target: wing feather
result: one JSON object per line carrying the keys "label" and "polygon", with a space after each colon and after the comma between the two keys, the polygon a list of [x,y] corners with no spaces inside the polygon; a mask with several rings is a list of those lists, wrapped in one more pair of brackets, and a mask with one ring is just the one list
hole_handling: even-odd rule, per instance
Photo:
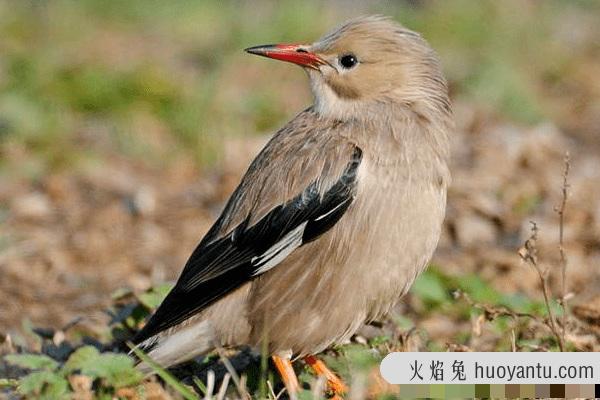
{"label": "wing feather", "polygon": [[[300,159],[297,164],[291,163],[286,170],[270,152],[284,145],[289,136],[294,136],[294,130],[286,136],[284,131],[278,133],[253,163],[215,224],[193,252],[175,286],[143,329],[134,340],[139,343],[168,328],[177,325],[243,284],[277,266],[290,254],[304,244],[314,240],[333,227],[351,205],[355,194],[357,174],[362,158],[361,148],[347,144],[335,147],[320,159],[316,159],[317,169],[309,170],[305,159]],[[294,180],[297,193],[289,200],[281,200],[281,190],[269,185],[286,184],[286,180]],[[308,170],[299,179],[294,168],[298,163]],[[306,143],[290,142],[306,148]],[[278,183],[272,179],[285,179]]]}

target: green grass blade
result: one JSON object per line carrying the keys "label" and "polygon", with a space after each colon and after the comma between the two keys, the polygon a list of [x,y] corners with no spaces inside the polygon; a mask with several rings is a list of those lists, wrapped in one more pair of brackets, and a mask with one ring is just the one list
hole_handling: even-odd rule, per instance
{"label": "green grass blade", "polygon": [[4,378],[0,378],[0,389],[15,388],[18,386],[18,380],[16,379]]}
{"label": "green grass blade", "polygon": [[199,378],[194,376],[192,379],[194,383],[199,389],[202,393],[202,394],[206,396],[207,394],[207,390],[206,386]]}
{"label": "green grass blade", "polygon": [[184,385],[180,382],[171,374],[155,362],[147,355],[141,350],[131,343],[127,343],[137,357],[142,361],[151,367],[156,374],[161,377],[164,381],[181,395],[184,399],[189,400],[197,400],[200,398]]}

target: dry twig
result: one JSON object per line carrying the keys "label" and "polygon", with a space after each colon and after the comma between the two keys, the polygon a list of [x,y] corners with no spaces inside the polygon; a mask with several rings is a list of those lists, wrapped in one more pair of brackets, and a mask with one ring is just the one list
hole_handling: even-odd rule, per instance
{"label": "dry twig", "polygon": [[468,294],[460,290],[457,290],[453,292],[454,299],[464,299],[472,308],[480,310],[483,312],[476,320],[473,328],[473,333],[477,336],[481,335],[481,326],[484,321],[493,321],[500,317],[510,317],[514,325],[511,329],[511,351],[517,351],[515,328],[517,330],[519,321],[526,318],[539,323],[543,323],[535,315],[527,313],[517,312],[507,307],[478,303],[472,300]]}
{"label": "dry twig", "polygon": [[276,395],[273,388],[273,386],[270,380],[268,380],[266,381],[269,391],[269,399],[274,400],[278,400],[285,392],[285,388],[281,389]]}
{"label": "dry twig", "polygon": [[548,321],[547,325],[557,340],[561,352],[564,351],[564,343],[563,338],[558,329],[556,320],[550,304],[550,298],[548,280],[549,272],[547,268],[543,268],[538,262],[537,252],[537,248],[536,244],[537,240],[538,228],[536,222],[530,221],[532,226],[531,231],[532,233],[518,253],[522,259],[533,267],[537,273],[539,277],[545,304],[548,314]]}
{"label": "dry twig", "polygon": [[567,310],[566,299],[566,282],[567,260],[566,253],[564,249],[564,217],[568,194],[569,183],[568,182],[568,177],[570,169],[570,156],[568,151],[565,155],[564,161],[563,180],[561,189],[562,199],[559,207],[554,207],[559,216],[559,247],[561,270],[561,297],[560,305],[562,309],[562,316],[561,321],[562,329],[561,334],[562,342],[565,342]]}
{"label": "dry twig", "polygon": [[529,318],[537,321],[538,319],[536,316],[528,313],[517,312],[508,308],[504,306],[497,306],[479,303],[472,300],[470,296],[466,293],[460,290],[456,290],[453,294],[456,299],[462,298],[472,307],[483,311],[486,320],[490,321],[494,321],[499,317],[510,317],[515,320],[522,318]]}

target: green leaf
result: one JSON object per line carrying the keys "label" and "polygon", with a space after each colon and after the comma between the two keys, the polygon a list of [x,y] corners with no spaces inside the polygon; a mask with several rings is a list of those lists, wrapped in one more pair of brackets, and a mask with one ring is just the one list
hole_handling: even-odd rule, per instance
{"label": "green leaf", "polygon": [[376,347],[384,344],[390,342],[391,338],[387,335],[378,335],[369,340],[369,345],[372,349]]}
{"label": "green leaf", "polygon": [[138,295],[138,300],[146,307],[150,309],[156,309],[164,299],[174,285],[167,283],[155,287],[145,292]]}
{"label": "green leaf", "polygon": [[83,373],[87,375],[84,371],[85,371],[96,363],[100,355],[99,351],[95,347],[91,346],[85,346],[80,348],[73,352],[65,364],[63,368],[65,372],[70,373],[77,371],[81,371]]}
{"label": "green leaf", "polygon": [[405,316],[401,315],[394,315],[396,316],[392,316],[393,321],[397,327],[402,329],[403,330],[408,330],[414,327],[415,325],[413,321]]}
{"label": "green leaf", "polygon": [[58,374],[47,371],[39,371],[37,372],[33,372],[22,378],[19,386],[19,390],[21,393],[29,398],[52,400],[57,399],[64,399],[68,391],[68,384],[67,380]]}
{"label": "green leaf", "polygon": [[344,347],[344,354],[349,361],[352,368],[363,371],[367,371],[371,369],[376,364],[381,361],[381,357],[374,351],[372,349],[357,345],[349,345]]}
{"label": "green leaf", "polygon": [[76,371],[95,379],[98,378],[104,379],[106,384],[115,387],[129,386],[139,382],[143,378],[141,373],[135,368],[133,359],[124,354],[108,353],[99,353],[97,349],[91,346],[85,346],[73,353],[65,365],[64,370],[69,373]]}
{"label": "green leaf", "polygon": [[499,303],[502,299],[502,295],[487,283],[477,276],[472,274],[467,274],[457,279],[457,284],[464,292],[468,293],[475,302],[479,302],[493,304]]}
{"label": "green leaf", "polygon": [[109,385],[116,387],[130,386],[139,382],[143,377],[140,371],[135,368],[133,359],[124,354],[106,353],[102,353],[97,362],[93,368],[90,368],[85,371],[96,375],[97,377],[104,378]]}
{"label": "green leaf", "polygon": [[315,397],[313,392],[309,390],[303,389],[304,390],[300,390],[297,394],[298,400],[314,400],[319,398],[317,397]]}
{"label": "green leaf", "polygon": [[430,271],[426,271],[414,283],[412,291],[422,300],[427,303],[440,304],[450,299],[443,283],[438,275]]}
{"label": "green leaf", "polygon": [[47,356],[42,354],[12,354],[6,356],[5,359],[8,363],[22,368],[36,370],[46,370],[53,371],[58,368],[58,362]]}

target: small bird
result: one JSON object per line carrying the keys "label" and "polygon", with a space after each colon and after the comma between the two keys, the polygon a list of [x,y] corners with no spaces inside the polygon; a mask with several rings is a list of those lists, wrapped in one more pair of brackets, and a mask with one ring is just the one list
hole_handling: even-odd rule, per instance
{"label": "small bird", "polygon": [[[312,44],[282,44],[258,46],[245,49],[249,53],[293,63],[307,71],[315,103],[300,113],[276,133],[251,164],[217,220],[193,252],[172,290],[133,341],[160,365],[168,367],[221,347],[250,346],[267,349],[291,397],[295,397],[299,385],[290,361],[301,358],[327,380],[330,390],[339,395],[346,390],[344,383],[315,356],[333,344],[348,340],[364,322],[381,317],[397,302],[428,263],[438,243],[445,212],[449,170],[449,135],[453,126],[450,100],[437,55],[420,35],[383,16],[371,16],[352,19]],[[148,372],[149,368],[142,363],[139,368]]]}

